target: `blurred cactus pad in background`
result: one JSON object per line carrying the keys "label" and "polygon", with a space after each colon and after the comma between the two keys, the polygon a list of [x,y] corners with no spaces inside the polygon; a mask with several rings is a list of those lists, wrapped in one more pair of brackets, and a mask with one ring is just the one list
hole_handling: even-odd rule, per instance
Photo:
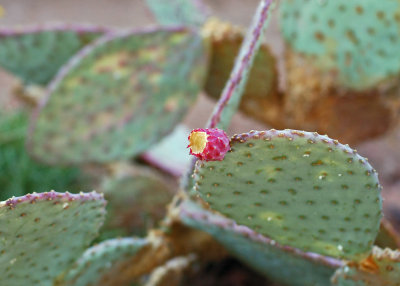
{"label": "blurred cactus pad in background", "polygon": [[40,0],[38,6],[7,0],[0,8],[0,86],[0,157],[0,285],[79,286],[229,286],[400,286],[400,161],[398,128],[400,107],[400,0],[286,0],[218,1],[184,0],[81,1],[75,0],[55,2]]}

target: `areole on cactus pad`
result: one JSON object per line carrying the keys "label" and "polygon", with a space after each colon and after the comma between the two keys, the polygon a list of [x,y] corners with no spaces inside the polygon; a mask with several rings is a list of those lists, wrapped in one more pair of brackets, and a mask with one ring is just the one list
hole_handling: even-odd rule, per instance
{"label": "areole on cactus pad", "polygon": [[214,210],[275,240],[281,244],[293,246],[305,251],[310,251],[330,256],[358,260],[367,256],[379,229],[379,224],[382,214],[381,207],[380,187],[376,173],[365,159],[360,156],[353,150],[327,137],[312,133],[293,130],[278,131],[272,130],[236,135],[231,140],[231,149],[226,155],[223,161],[208,162],[198,161],[194,173],[195,189],[202,199]]}
{"label": "areole on cactus pad", "polygon": [[0,285],[14,286],[31,285],[52,286],[54,279],[69,267],[97,235],[105,216],[105,201],[102,195],[94,192],[77,194],[52,192],[31,194],[20,197],[16,197],[0,203],[0,227],[1,231],[0,258]]}

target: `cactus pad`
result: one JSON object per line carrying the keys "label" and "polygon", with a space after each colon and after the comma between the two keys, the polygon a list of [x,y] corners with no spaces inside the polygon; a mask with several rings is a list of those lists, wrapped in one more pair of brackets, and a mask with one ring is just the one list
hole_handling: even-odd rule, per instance
{"label": "cactus pad", "polygon": [[65,163],[76,164],[84,162],[102,162],[129,157],[144,151],[171,131],[182,118],[190,105],[194,102],[202,84],[206,66],[205,51],[200,37],[196,33],[178,29],[171,29],[128,32],[105,36],[93,45],[87,47],[71,60],[51,85],[46,101],[37,110],[28,143],[31,154],[44,162],[56,164]]}
{"label": "cactus pad", "polygon": [[201,0],[171,0],[167,1],[163,0],[146,0],[146,2],[151,11],[157,20],[161,25],[174,25],[197,26],[201,26],[204,22],[207,17],[208,11],[207,7],[203,4]]}
{"label": "cactus pad", "polygon": [[329,256],[360,259],[368,255],[379,228],[382,204],[380,194],[380,186],[376,174],[367,161],[350,148],[339,143],[335,140],[313,133],[291,130],[278,131],[271,130],[237,135],[231,139],[231,151],[227,153],[223,161],[208,162],[198,161],[195,172],[195,188],[200,196],[210,207],[241,224],[245,225],[283,244]]}
{"label": "cactus pad", "polygon": [[294,248],[280,245],[275,241],[265,237],[244,226],[239,226],[232,220],[223,217],[219,215],[210,213],[193,202],[185,201],[180,207],[180,216],[183,222],[189,226],[209,233],[218,241],[225,246],[228,251],[243,261],[262,274],[270,278],[286,285],[297,286],[325,286],[329,284],[329,279],[334,272],[336,268],[340,267],[342,263],[334,259],[311,253],[306,253]]}
{"label": "cactus pad", "polygon": [[96,193],[80,194],[59,193],[53,192],[34,194],[10,199],[0,203],[0,284],[9,286],[36,285],[51,286],[55,277],[59,275],[79,257],[84,250],[97,235],[100,227],[103,222],[105,213],[105,202],[102,195]]}
{"label": "cactus pad", "polygon": [[281,2],[281,24],[284,38],[295,51],[312,57],[314,63],[323,70],[337,72],[339,83],[351,88],[362,89],[371,87],[385,79],[398,75],[400,71],[400,36],[399,32],[400,12],[400,2],[391,0],[376,1],[372,0],[356,0],[352,1],[342,0],[333,1],[307,0],[286,0]]}
{"label": "cactus pad", "polygon": [[358,264],[350,262],[348,265],[343,266],[337,270],[332,280],[332,285],[337,286],[400,286],[400,251],[393,251],[387,248],[383,250],[377,247],[374,247],[371,255],[366,259]]}
{"label": "cactus pad", "polygon": [[52,26],[41,26],[22,29],[10,29],[4,28],[0,29],[0,66],[20,77],[26,84],[34,84],[45,85],[52,79],[63,64],[84,46],[93,41],[94,39],[107,32],[106,28],[88,26],[54,25]]}
{"label": "cactus pad", "polygon": [[127,266],[134,262],[135,255],[139,253],[141,250],[146,248],[149,244],[147,240],[134,238],[123,238],[121,239],[114,239],[105,241],[86,250],[81,257],[75,264],[64,278],[64,280],[60,285],[67,286],[79,286],[100,285],[104,286],[109,285],[127,285],[130,280],[129,276],[125,273]]}

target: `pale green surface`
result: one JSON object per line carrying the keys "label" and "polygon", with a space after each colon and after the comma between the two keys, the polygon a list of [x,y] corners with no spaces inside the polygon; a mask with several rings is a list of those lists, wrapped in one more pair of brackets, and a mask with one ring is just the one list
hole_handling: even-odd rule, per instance
{"label": "pale green surface", "polygon": [[66,63],[70,58],[84,46],[91,42],[102,34],[101,32],[78,32],[66,29],[64,30],[55,30],[39,31],[32,33],[28,33],[6,36],[0,36],[0,66],[8,70],[22,79],[25,84],[33,84],[46,85],[54,76],[62,65]]}
{"label": "pale green surface", "polygon": [[194,103],[203,83],[207,61],[202,40],[196,33],[185,31],[156,30],[151,32],[133,33],[123,33],[113,38],[100,42],[69,68],[64,76],[60,78],[34,124],[34,131],[29,140],[30,151],[37,158],[50,164],[77,164],[87,162],[103,162],[127,158],[143,152],[170,132],[186,113],[189,107]]}
{"label": "pale green surface", "polygon": [[381,81],[400,73],[400,0],[336,0],[332,1],[312,0],[283,0],[280,7],[282,33],[285,39],[296,52],[303,53],[308,56],[315,56],[311,62],[323,70],[337,70],[340,83],[350,88],[361,89],[372,87]]}
{"label": "pale green surface", "polygon": [[284,131],[267,131],[263,134],[255,132],[250,134],[251,139],[231,142],[232,151],[227,153],[223,161],[207,162],[198,161],[195,173],[196,189],[203,200],[209,203],[211,208],[242,224],[283,244],[325,255],[357,260],[367,255],[378,232],[382,205],[377,177],[367,162],[361,156],[353,154],[351,149],[333,142],[327,137],[311,133],[286,130]]}
{"label": "pale green surface", "polygon": [[83,252],[88,245],[97,235],[104,218],[105,211],[104,200],[100,199],[92,200],[82,200],[75,197],[73,201],[63,198],[48,200],[37,199],[36,203],[24,202],[11,209],[7,206],[1,205],[0,210],[0,285],[11,286],[31,285],[52,286],[53,279],[69,267]]}
{"label": "pale green surface", "polygon": [[175,175],[181,175],[190,167],[190,163],[192,158],[189,154],[189,150],[187,147],[188,141],[188,137],[191,131],[189,128],[184,125],[180,124],[174,130],[171,134],[166,137],[156,145],[147,151],[146,155],[150,160],[155,162],[159,166],[166,170],[171,172]]}

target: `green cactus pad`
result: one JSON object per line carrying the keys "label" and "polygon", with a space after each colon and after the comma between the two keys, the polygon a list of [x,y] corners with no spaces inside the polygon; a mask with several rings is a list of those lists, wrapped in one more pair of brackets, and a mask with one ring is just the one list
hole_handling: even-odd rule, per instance
{"label": "green cactus pad", "polygon": [[113,236],[141,235],[145,235],[148,229],[154,228],[158,223],[166,214],[166,207],[172,199],[174,192],[173,186],[164,178],[148,169],[140,169],[136,168],[134,169],[126,170],[123,174],[119,174],[108,178],[103,182],[102,190],[107,201],[107,216],[106,221],[102,230],[101,237],[113,234]]}
{"label": "green cactus pad", "polygon": [[234,221],[212,213],[202,208],[198,205],[190,201],[185,201],[180,207],[180,217],[184,223],[191,227],[202,230],[210,234],[217,240],[226,247],[229,252],[243,261],[262,274],[285,285],[296,286],[324,286],[329,285],[329,280],[335,269],[341,266],[341,261],[312,253],[306,253],[294,248],[280,245],[275,241],[267,238],[259,234],[244,226],[237,225]]}
{"label": "green cactus pad", "polygon": [[339,82],[348,87],[358,89],[368,88],[392,76],[400,74],[400,36],[399,32],[400,14],[400,1],[394,0],[355,0],[351,1],[345,0],[326,1],[314,0],[284,0],[281,4],[281,23],[283,35],[285,39],[295,51],[312,56],[313,62],[323,70],[338,72]]}
{"label": "green cactus pad", "polygon": [[343,286],[400,286],[400,251],[393,251],[387,248],[383,250],[374,246],[371,256],[366,259],[359,264],[350,263],[338,269],[332,279],[332,285]]}
{"label": "green cactus pad", "polygon": [[126,269],[130,264],[134,262],[135,255],[143,249],[147,247],[149,244],[146,239],[130,238],[123,238],[119,239],[112,239],[103,242],[86,250],[81,257],[66,275],[60,285],[67,286],[79,286],[100,285],[105,286],[110,285],[129,285],[128,282],[130,282],[129,275],[126,275]]}
{"label": "green cactus pad", "polygon": [[191,131],[187,126],[180,124],[175,128],[173,132],[156,145],[143,154],[142,159],[146,161],[150,164],[161,169],[174,176],[178,177],[181,175],[190,167],[191,157],[187,148],[187,138]]}
{"label": "green cactus pad", "polygon": [[226,155],[223,161],[206,162],[198,161],[195,172],[195,188],[200,196],[210,207],[241,224],[245,225],[275,240],[281,244],[293,246],[305,251],[309,251],[335,257],[354,259],[360,259],[368,255],[379,228],[382,204],[380,193],[380,186],[376,174],[367,161],[350,148],[339,143],[335,140],[313,133],[291,130],[277,131],[259,131],[234,136],[231,141],[231,150]]}
{"label": "green cactus pad", "polygon": [[166,26],[170,25],[201,26],[207,18],[208,8],[203,4],[201,0],[171,0],[167,1],[163,0],[146,0],[147,5],[159,23]]}
{"label": "green cactus pad", "polygon": [[14,286],[31,285],[51,286],[55,277],[59,275],[77,259],[93,239],[97,236],[99,228],[103,222],[105,213],[105,202],[102,195],[95,193],[77,194],[59,193],[53,192],[34,194],[10,199],[0,203],[0,285]]}
{"label": "green cactus pad", "polygon": [[207,61],[203,43],[201,39],[196,33],[178,28],[172,29],[127,32],[105,36],[93,45],[84,49],[75,57],[69,63],[52,83],[45,102],[38,109],[35,114],[28,143],[28,147],[32,155],[41,160],[51,164],[76,164],[86,162],[102,162],[126,158],[142,152],[169,133],[185,114],[189,106],[194,102],[202,85]]}
{"label": "green cactus pad", "polygon": [[25,84],[33,84],[46,85],[55,75],[61,66],[71,57],[83,47],[101,35],[107,32],[105,28],[90,26],[77,26],[65,25],[60,25],[31,27],[24,29],[14,29],[4,28],[0,29],[0,66],[11,72],[21,78]]}

